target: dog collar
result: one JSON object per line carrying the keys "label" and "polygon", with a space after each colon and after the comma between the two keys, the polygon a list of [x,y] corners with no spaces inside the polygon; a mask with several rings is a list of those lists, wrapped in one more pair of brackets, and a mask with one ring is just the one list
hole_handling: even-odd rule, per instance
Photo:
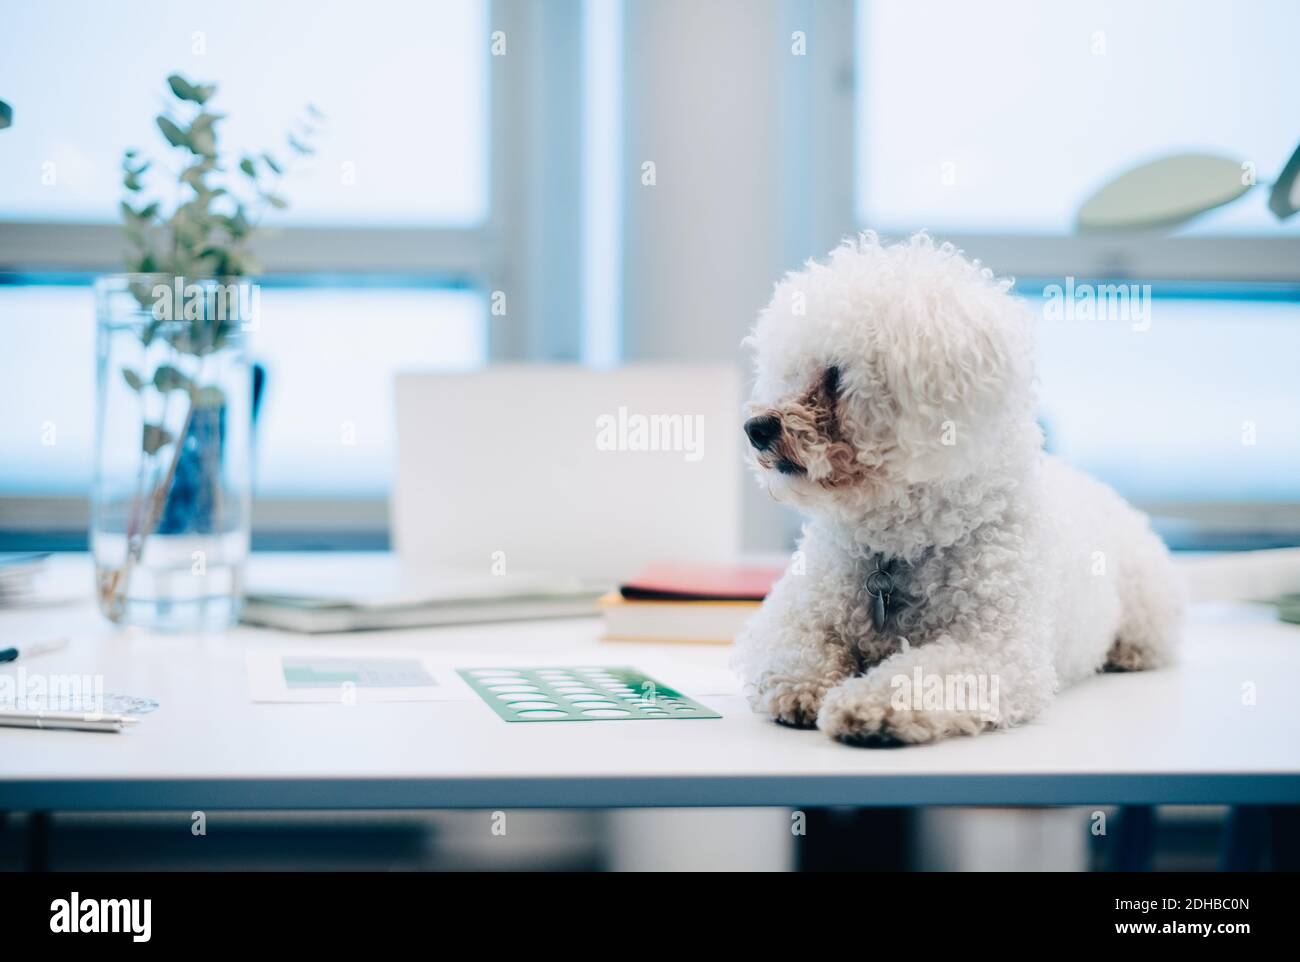
{"label": "dog collar", "polygon": [[872,623],[877,632],[883,631],[889,619],[899,611],[910,606],[913,602],[899,587],[902,572],[905,562],[897,558],[886,560],[882,554],[877,554],[873,560],[874,569],[868,576],[866,582],[867,591],[872,600]]}

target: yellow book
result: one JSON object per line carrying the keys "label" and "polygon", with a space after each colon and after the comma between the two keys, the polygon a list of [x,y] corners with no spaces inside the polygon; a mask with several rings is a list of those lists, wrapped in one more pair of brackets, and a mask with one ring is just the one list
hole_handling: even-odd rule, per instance
{"label": "yellow book", "polygon": [[605,595],[597,602],[604,618],[603,640],[615,641],[697,643],[706,644],[728,644],[732,642],[747,620],[761,605],[760,601],[670,600],[627,600],[616,590]]}

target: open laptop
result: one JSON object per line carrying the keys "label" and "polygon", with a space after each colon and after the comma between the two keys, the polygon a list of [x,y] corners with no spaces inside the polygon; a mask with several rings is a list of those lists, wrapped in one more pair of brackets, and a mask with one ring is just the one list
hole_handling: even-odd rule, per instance
{"label": "open laptop", "polygon": [[505,365],[471,373],[403,373],[396,381],[398,472],[391,508],[393,542],[404,566],[451,568],[487,572],[560,572],[617,581],[653,560],[730,562],[740,547],[741,474],[741,373],[730,365],[653,365],[599,371],[564,365]]}

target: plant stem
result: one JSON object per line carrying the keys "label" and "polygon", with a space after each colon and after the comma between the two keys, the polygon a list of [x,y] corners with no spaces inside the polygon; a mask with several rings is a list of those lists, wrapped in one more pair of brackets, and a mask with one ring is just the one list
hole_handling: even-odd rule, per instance
{"label": "plant stem", "polygon": [[133,569],[142,556],[145,543],[158,524],[175,476],[185,445],[194,416],[195,404],[191,401],[183,426],[173,445],[172,457],[166,474],[151,492],[144,524],[134,537],[128,539],[128,549],[122,567],[113,573],[106,584],[101,587],[101,600],[110,603],[116,598],[125,603]]}

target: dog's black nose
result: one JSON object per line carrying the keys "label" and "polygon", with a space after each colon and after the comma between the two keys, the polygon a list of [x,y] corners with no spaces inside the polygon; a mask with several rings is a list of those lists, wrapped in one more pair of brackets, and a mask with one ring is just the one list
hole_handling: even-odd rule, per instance
{"label": "dog's black nose", "polygon": [[761,451],[767,450],[780,434],[781,428],[781,422],[779,418],[773,415],[760,415],[747,420],[744,425],[744,430],[754,448]]}

